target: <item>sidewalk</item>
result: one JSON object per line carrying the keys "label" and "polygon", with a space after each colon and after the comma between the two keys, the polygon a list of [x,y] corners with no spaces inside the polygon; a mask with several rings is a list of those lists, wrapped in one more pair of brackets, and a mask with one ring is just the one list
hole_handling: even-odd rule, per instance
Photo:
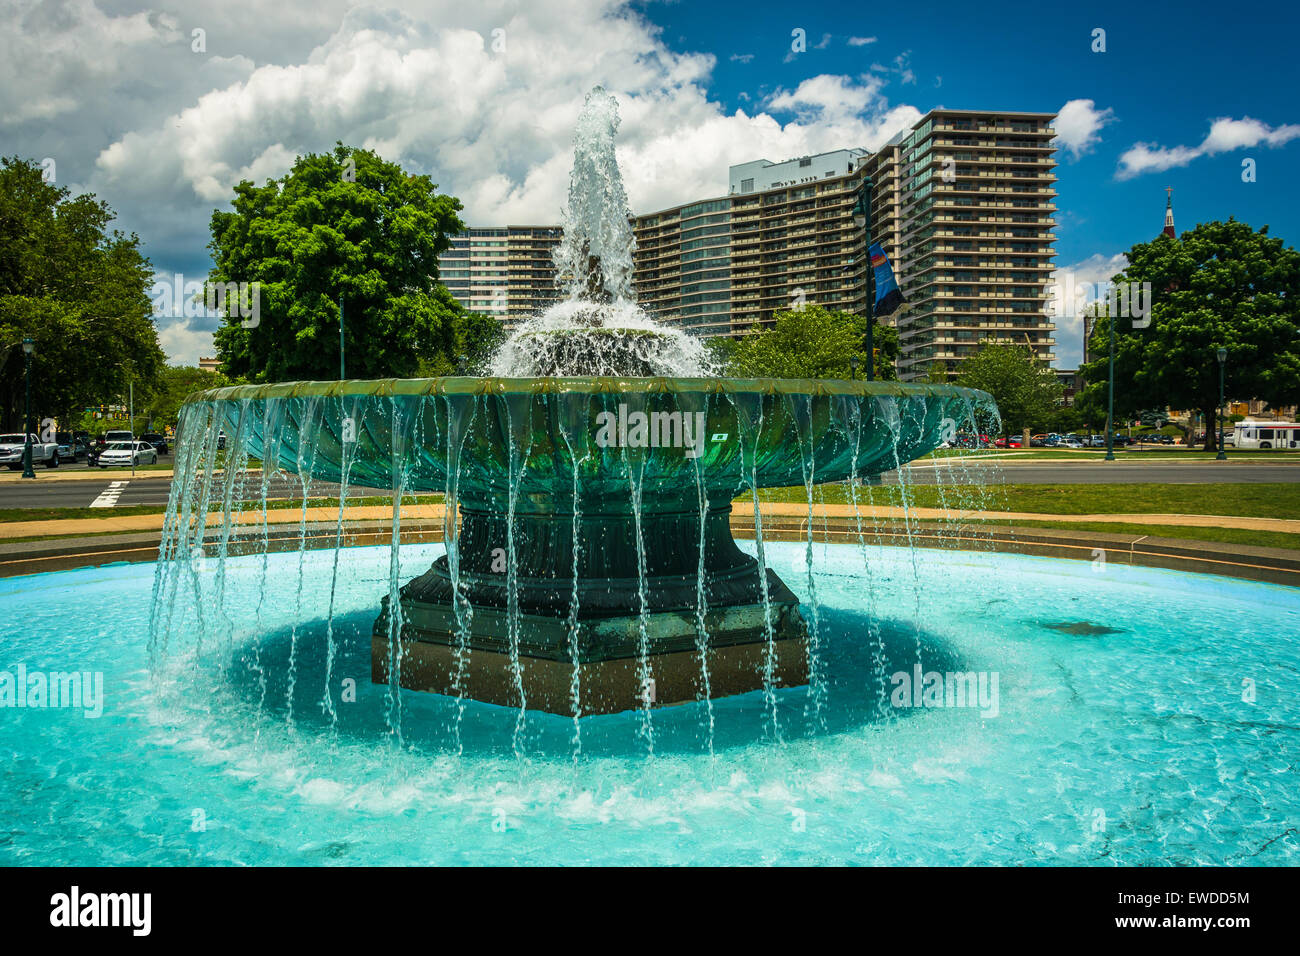
{"label": "sidewalk", "polygon": [[[1300,533],[1300,520],[1206,515],[1154,514],[1092,514],[1066,515],[1013,512],[913,508],[905,513],[902,507],[863,507],[859,510],[863,521],[912,519],[922,521],[946,520],[955,522],[985,520],[1042,521],[1074,523],[1138,524],[1177,527],[1211,527],[1294,533]],[[165,517],[161,514],[84,519],[58,519],[0,523],[0,540],[30,537],[160,531]],[[807,521],[808,511],[806,504],[765,502],[760,505],[762,516]],[[384,506],[348,507],[345,512],[346,521],[374,521],[391,519],[392,509]],[[440,504],[403,506],[402,520],[442,520],[445,508]],[[302,520],[302,510],[296,507],[269,510],[267,524],[280,525],[295,524]],[[824,517],[853,520],[854,512],[851,505],[815,505],[814,520]],[[338,509],[335,505],[306,508],[306,520],[310,523],[338,521]],[[259,510],[236,512],[234,522],[240,525],[260,524],[262,518]],[[744,520],[753,515],[751,507],[739,502],[733,508],[733,517]],[[220,528],[220,515],[209,514],[209,529]]]}

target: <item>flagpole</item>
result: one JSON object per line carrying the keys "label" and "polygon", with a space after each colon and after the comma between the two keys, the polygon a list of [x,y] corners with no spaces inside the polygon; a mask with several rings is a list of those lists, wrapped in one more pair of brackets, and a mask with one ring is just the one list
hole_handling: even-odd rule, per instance
{"label": "flagpole", "polygon": [[867,357],[865,373],[866,381],[874,381],[874,333],[873,270],[870,259],[870,223],[869,210],[870,194],[873,183],[870,177],[864,177],[861,189],[853,208],[853,217],[856,224],[863,230],[866,295],[865,315],[866,319],[866,334],[865,341]]}

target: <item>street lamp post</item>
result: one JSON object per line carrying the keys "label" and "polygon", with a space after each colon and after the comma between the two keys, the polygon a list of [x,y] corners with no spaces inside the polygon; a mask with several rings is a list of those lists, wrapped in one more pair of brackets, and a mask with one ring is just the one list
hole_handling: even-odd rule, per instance
{"label": "street lamp post", "polygon": [[1225,400],[1225,370],[1227,354],[1227,349],[1222,347],[1217,350],[1217,357],[1219,365],[1219,380],[1218,431],[1218,452],[1215,460],[1226,460],[1227,458],[1224,448],[1223,417],[1223,412]]}
{"label": "street lamp post", "polygon": [[133,388],[133,376],[129,378],[129,404],[128,408],[129,420],[129,429],[131,433],[132,451],[132,477],[134,478],[136,474],[136,460],[137,456],[135,450],[136,437],[134,430],[134,411]]}
{"label": "street lamp post", "polygon": [[22,477],[34,479],[36,477],[32,464],[32,450],[31,433],[32,425],[30,407],[30,372],[31,358],[34,351],[34,341],[29,337],[25,337],[22,344],[24,357],[25,399],[23,420],[25,433]]}
{"label": "street lamp post", "polygon": [[872,269],[870,260],[869,207],[872,181],[868,176],[863,182],[852,210],[854,224],[864,232],[864,258],[866,266],[866,345],[867,361],[865,371],[865,380],[874,381],[874,308],[872,284]]}
{"label": "street lamp post", "polygon": [[1104,461],[1115,461],[1113,449],[1114,387],[1115,333],[1115,317],[1108,307],[1109,331],[1108,405],[1106,425],[1106,443],[1107,451]]}

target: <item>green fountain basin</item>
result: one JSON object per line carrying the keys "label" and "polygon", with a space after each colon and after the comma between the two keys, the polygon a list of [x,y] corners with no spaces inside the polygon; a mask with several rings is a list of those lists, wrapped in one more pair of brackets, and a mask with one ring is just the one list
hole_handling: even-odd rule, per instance
{"label": "green fountain basin", "polygon": [[[804,483],[804,462],[814,460],[817,484],[878,474],[925,454],[968,424],[975,410],[995,407],[987,393],[953,386],[823,380],[616,378],[451,378],[289,383],[227,387],[197,394],[187,404],[210,408],[229,437],[244,434],[253,457],[272,456],[279,468],[339,482],[346,461],[352,484],[391,489],[398,472],[405,491],[446,492],[455,474],[461,500],[504,511],[509,503],[512,468],[518,470],[517,510],[553,512],[556,496],[572,493],[576,461],[580,494],[586,502],[625,501],[633,477],[641,484],[646,509],[673,508],[696,497],[697,474],[711,495],[733,495],[755,481],[760,488]],[[663,442],[664,416],[704,414],[703,441],[668,421],[669,441]],[[658,416],[656,433],[639,433],[628,420],[636,413]],[[613,416],[616,432],[602,437],[597,419],[603,412]],[[628,431],[618,434],[621,405]],[[302,434],[310,433],[315,444],[303,446]]]}
{"label": "green fountain basin", "polygon": [[807,673],[807,634],[794,595],[771,569],[736,546],[729,527],[731,501],[745,490],[874,478],[934,449],[995,405],[986,393],[951,386],[806,380],[630,377],[564,378],[455,378],[295,383],[224,388],[196,395],[187,403],[183,427],[206,427],[211,451],[221,430],[234,448],[311,479],[410,493],[443,492],[454,520],[447,521],[448,554],[402,589],[397,614],[386,597],[374,632],[374,677],[412,687],[563,713],[599,713],[695,698],[711,658],[711,696],[803,682]]}

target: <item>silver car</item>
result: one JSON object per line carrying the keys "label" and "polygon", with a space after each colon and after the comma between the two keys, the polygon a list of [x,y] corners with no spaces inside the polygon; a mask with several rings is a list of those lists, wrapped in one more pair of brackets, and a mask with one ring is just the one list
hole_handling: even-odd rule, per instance
{"label": "silver car", "polygon": [[132,442],[115,442],[108,444],[100,454],[97,463],[102,468],[112,465],[125,466],[148,464],[156,464],[158,460],[158,453],[152,445],[146,442],[136,441]]}

